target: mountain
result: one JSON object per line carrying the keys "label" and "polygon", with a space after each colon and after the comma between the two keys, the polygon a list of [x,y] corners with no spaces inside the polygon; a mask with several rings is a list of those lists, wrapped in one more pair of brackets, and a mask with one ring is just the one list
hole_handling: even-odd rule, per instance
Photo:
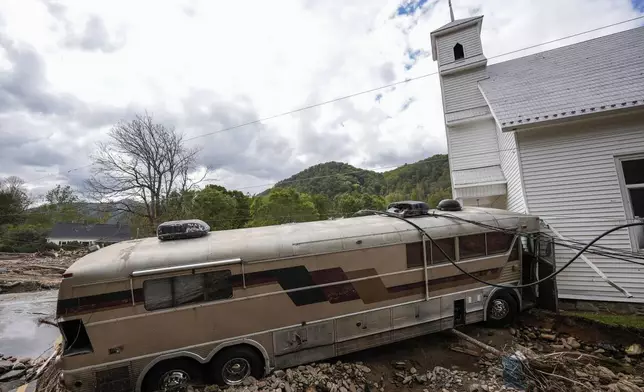
{"label": "mountain", "polygon": [[[288,178],[277,183],[274,187],[279,188],[291,187],[300,192],[311,194],[322,194],[332,199],[339,195],[351,192],[364,193],[376,195],[383,197],[388,201],[410,199],[427,201],[431,196],[439,194],[443,199],[450,191],[450,180],[447,154],[438,154],[423,160],[402,166],[392,170],[380,173],[374,171],[357,168],[346,163],[338,162],[327,162],[310,167]],[[263,193],[269,193],[270,189]]]}

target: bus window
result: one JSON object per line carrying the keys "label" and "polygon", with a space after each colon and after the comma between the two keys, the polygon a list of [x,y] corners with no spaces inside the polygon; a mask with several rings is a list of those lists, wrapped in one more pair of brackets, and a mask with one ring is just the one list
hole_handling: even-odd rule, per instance
{"label": "bus window", "polygon": [[423,259],[423,242],[417,242],[415,243],[410,243],[406,244],[407,268],[412,268],[423,267],[424,264]]}
{"label": "bus window", "polygon": [[514,237],[513,235],[501,232],[492,232],[486,233],[487,251],[488,255],[503,253],[507,252],[512,244]]}
{"label": "bus window", "polygon": [[232,298],[233,294],[233,288],[230,279],[231,273],[229,269],[224,271],[220,271],[210,272],[205,274],[205,300],[208,301],[218,300]]}
{"label": "bus window", "polygon": [[173,306],[178,306],[191,303],[200,302],[205,300],[204,279],[204,274],[196,274],[194,275],[188,275],[178,276],[173,278]]}
{"label": "bus window", "polygon": [[145,310],[157,310],[169,308],[197,302],[209,301],[232,298],[232,285],[229,279],[231,275],[230,270],[225,271],[218,271],[201,274],[185,275],[162,279],[158,279],[145,281],[143,285],[144,295]]}
{"label": "bus window", "polygon": [[486,251],[485,234],[474,234],[476,235],[471,235],[459,237],[459,250],[460,260],[484,256],[486,255]]}
{"label": "bus window", "polygon": [[[448,258],[442,253],[445,252],[449,257],[452,261],[456,261],[454,241],[454,238],[446,238],[444,239],[434,240],[431,247],[431,256],[432,264],[438,264],[445,263],[449,262]],[[440,251],[438,247],[440,247]]]}
{"label": "bus window", "polygon": [[144,306],[146,310],[158,310],[172,307],[173,300],[172,299],[172,281],[171,277],[166,279],[146,280],[143,285],[144,297]]}

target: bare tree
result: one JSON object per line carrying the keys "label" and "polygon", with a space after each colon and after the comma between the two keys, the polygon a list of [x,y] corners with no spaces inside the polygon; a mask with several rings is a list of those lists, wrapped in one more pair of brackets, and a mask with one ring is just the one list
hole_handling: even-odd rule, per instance
{"label": "bare tree", "polygon": [[183,135],[172,128],[154,122],[152,117],[146,113],[128,122],[119,122],[108,132],[109,140],[104,143],[99,143],[97,152],[93,156],[92,176],[86,182],[86,187],[90,196],[102,202],[110,202],[118,211],[124,211],[147,218],[151,226],[155,227],[165,208],[170,197],[192,189],[205,178],[207,171],[200,179],[191,179],[197,168],[196,159],[199,149],[186,147]]}

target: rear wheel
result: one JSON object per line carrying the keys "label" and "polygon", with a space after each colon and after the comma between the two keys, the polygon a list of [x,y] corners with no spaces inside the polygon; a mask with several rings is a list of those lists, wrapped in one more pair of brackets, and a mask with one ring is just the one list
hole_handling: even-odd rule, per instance
{"label": "rear wheel", "polygon": [[184,359],[174,359],[163,361],[156,365],[147,373],[142,386],[142,392],[182,392],[186,391],[188,386],[196,380],[200,379],[202,375],[201,365],[194,360]]}
{"label": "rear wheel", "polygon": [[218,354],[211,364],[212,373],[217,384],[222,385],[240,385],[246,377],[251,376],[257,379],[261,378],[264,374],[264,361],[260,355],[253,349],[247,346],[237,346],[226,349]]}
{"label": "rear wheel", "polygon": [[515,319],[518,313],[518,303],[512,294],[506,290],[496,292],[489,302],[487,309],[487,324],[493,327],[502,327],[511,324]]}

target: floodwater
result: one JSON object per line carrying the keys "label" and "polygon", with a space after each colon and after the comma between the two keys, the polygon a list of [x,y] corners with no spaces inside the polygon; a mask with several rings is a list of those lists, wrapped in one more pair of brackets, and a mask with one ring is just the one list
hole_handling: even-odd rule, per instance
{"label": "floodwater", "polygon": [[51,325],[44,324],[38,325],[38,318],[53,320],[56,305],[57,291],[47,291],[0,295],[0,353],[6,356],[25,357],[35,358],[50,350],[59,334],[59,330]]}

